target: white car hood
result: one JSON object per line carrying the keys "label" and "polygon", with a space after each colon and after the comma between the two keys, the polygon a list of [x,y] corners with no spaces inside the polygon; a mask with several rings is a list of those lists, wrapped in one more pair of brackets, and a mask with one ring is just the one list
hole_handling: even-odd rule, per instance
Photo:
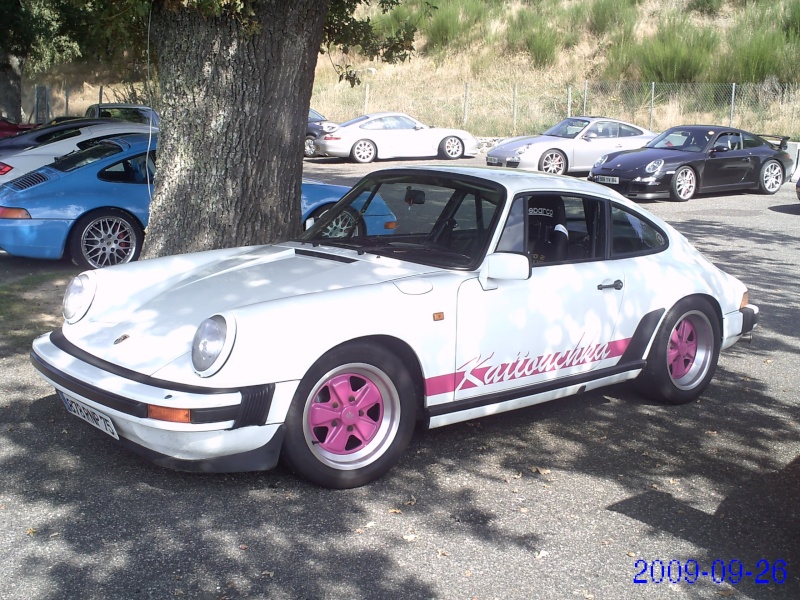
{"label": "white car hood", "polygon": [[[434,268],[408,264],[393,259],[329,247],[323,248],[297,244],[292,246],[266,246],[213,263],[190,272],[177,275],[133,309],[118,302],[108,310],[91,311],[84,321],[63,327],[65,336],[80,348],[106,361],[148,375],[190,351],[192,339],[199,324],[207,317],[244,306],[313,294],[335,294],[336,290],[378,284],[438,270]],[[334,301],[320,298],[317,315],[308,314],[309,321],[325,315]],[[109,290],[100,278],[98,293],[124,293],[124,290]],[[136,277],[147,277],[148,269],[136,273]]]}

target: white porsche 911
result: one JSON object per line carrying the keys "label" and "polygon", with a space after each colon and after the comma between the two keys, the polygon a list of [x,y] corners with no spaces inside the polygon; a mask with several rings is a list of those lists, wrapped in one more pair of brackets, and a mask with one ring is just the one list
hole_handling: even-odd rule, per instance
{"label": "white porsche 911", "polygon": [[[481,168],[418,167],[381,170],[364,178],[294,242],[159,258],[82,273],[71,282],[65,295],[63,328],[35,339],[30,359],[70,412],[156,464],[183,470],[228,472],[271,469],[282,455],[290,467],[319,485],[337,488],[357,487],[379,478],[398,462],[418,422],[435,427],[518,408],[633,379],[643,393],[674,405],[697,399],[712,379],[720,352],[751,332],[758,320],[758,307],[749,304],[746,286],[710,263],[669,225],[609,189],[588,182],[537,173]],[[383,201],[396,218],[390,228],[372,228],[362,223],[372,201]],[[336,315],[340,327],[323,326],[324,315]]]}

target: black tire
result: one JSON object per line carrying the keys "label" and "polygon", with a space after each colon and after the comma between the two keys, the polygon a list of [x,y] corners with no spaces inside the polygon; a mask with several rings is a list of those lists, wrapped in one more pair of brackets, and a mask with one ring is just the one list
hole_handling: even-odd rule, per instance
{"label": "black tire", "polygon": [[546,173],[564,175],[568,169],[568,162],[565,154],[559,150],[555,149],[550,149],[543,153],[539,161],[539,170]]}
{"label": "black tire", "polygon": [[768,160],[762,167],[759,176],[759,189],[761,193],[771,195],[780,190],[784,180],[784,175],[782,166],[776,160]]}
{"label": "black tire", "polygon": [[673,175],[670,187],[670,198],[674,201],[679,201],[684,202],[689,200],[696,194],[698,185],[697,176],[694,170],[690,167],[686,166],[681,166]]}
{"label": "black tire", "polygon": [[[351,208],[348,208],[343,211],[335,218],[331,222],[323,231],[323,237],[330,238],[341,238],[356,237],[365,233],[365,228],[360,213]],[[333,205],[329,204],[317,208],[310,216],[316,220],[322,217]]]}
{"label": "black tire", "polygon": [[667,314],[657,334],[649,354],[646,367],[636,380],[636,385],[640,392],[654,399],[673,404],[683,404],[694,400],[700,396],[713,377],[717,364],[720,349],[721,327],[718,316],[707,299],[697,297],[681,299]]}
{"label": "black tire", "polygon": [[73,226],[68,239],[68,250],[73,262],[78,266],[85,269],[92,269],[130,262],[137,260],[141,252],[144,239],[144,231],[138,220],[124,211],[113,208],[107,208],[94,211],[83,216]]}
{"label": "black tire", "polygon": [[341,489],[363,486],[383,476],[400,460],[413,435],[416,417],[417,397],[411,376],[399,358],[378,344],[367,342],[353,342],[331,350],[316,362],[303,378],[294,396],[285,421],[286,434],[282,454],[291,469],[319,486]]}
{"label": "black tire", "polygon": [[305,137],[304,148],[304,157],[308,158],[316,156],[316,148],[314,144],[316,137],[309,135]]}
{"label": "black tire", "polygon": [[464,153],[464,145],[461,139],[455,136],[449,136],[441,141],[439,147],[439,156],[444,159],[455,160],[463,157]]}
{"label": "black tire", "polygon": [[355,162],[362,164],[371,163],[377,158],[377,149],[374,143],[369,140],[363,139],[356,142],[351,149],[351,159]]}

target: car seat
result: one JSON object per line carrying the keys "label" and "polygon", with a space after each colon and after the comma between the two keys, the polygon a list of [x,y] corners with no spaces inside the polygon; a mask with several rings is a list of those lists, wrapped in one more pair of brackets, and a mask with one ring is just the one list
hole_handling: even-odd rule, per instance
{"label": "car seat", "polygon": [[569,238],[566,226],[566,214],[563,200],[557,196],[534,196],[529,200],[528,217],[528,249],[533,263],[550,263],[563,261],[567,255]]}

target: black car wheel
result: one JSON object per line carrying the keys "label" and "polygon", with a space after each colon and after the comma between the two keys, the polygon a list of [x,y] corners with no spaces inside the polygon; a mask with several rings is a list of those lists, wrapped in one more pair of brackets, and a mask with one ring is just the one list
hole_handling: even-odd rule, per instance
{"label": "black car wheel", "polygon": [[88,213],[78,220],[72,229],[68,241],[68,247],[73,263],[82,268],[100,268],[135,261],[141,252],[144,236],[143,230],[137,219],[119,209],[107,208]]}
{"label": "black car wheel", "polygon": [[358,487],[374,481],[390,470],[400,459],[412,437],[415,425],[417,398],[411,376],[401,360],[381,346],[370,342],[348,343],[330,351],[317,361],[303,378],[294,396],[286,418],[286,436],[284,444],[284,457],[292,469],[318,485],[340,489]]}
{"label": "black car wheel", "polygon": [[693,169],[687,166],[683,166],[676,171],[673,176],[670,188],[670,196],[672,200],[679,201],[688,201],[695,195],[697,188],[697,178]]}
{"label": "black car wheel", "polygon": [[781,165],[776,160],[768,160],[762,167],[759,180],[759,188],[762,193],[771,195],[776,193],[782,186],[784,177]]}
{"label": "black car wheel", "polygon": [[310,158],[316,156],[316,148],[314,143],[315,137],[313,136],[306,136],[305,140],[304,149],[304,157]]}
{"label": "black car wheel", "polygon": [[639,390],[646,395],[671,404],[681,404],[689,402],[699,397],[713,377],[716,367],[720,349],[721,329],[718,316],[706,299],[695,297],[681,300],[667,314],[656,336],[647,359],[646,367],[635,381]]}

